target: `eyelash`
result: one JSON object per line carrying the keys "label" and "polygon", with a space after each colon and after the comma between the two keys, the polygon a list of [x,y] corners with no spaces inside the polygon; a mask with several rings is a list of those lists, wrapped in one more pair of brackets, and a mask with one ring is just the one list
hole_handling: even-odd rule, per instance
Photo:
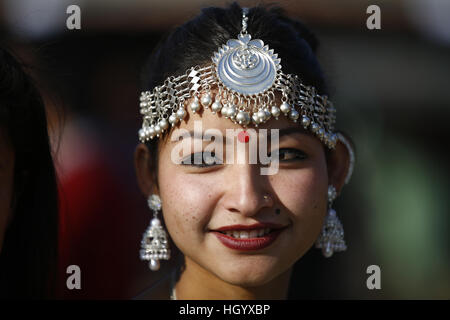
{"label": "eyelash", "polygon": [[[306,153],[298,149],[292,148],[281,148],[283,149],[279,149],[279,154],[292,153],[296,156],[296,158],[285,160],[285,162],[301,161],[302,160],[306,159],[307,157]],[[267,155],[269,156],[272,154],[270,153]],[[280,163],[282,161],[284,161],[280,159]]]}
{"label": "eyelash", "polygon": [[[204,153],[202,152],[198,152],[200,153],[195,153],[190,155],[190,161],[192,163],[184,163],[185,161],[189,159],[189,158],[185,159],[181,162],[181,165],[185,165],[197,167],[201,168],[210,167],[215,166],[213,165],[223,164],[223,161],[217,164],[215,160],[211,165],[203,162],[204,160]],[[306,153],[298,149],[292,148],[283,148],[278,150],[279,154],[283,155],[287,153],[291,153],[295,155],[297,157],[296,158],[285,160],[284,162],[302,161],[303,160],[307,158],[307,157]],[[196,154],[197,155],[201,155],[201,159],[202,163],[200,164],[195,164],[194,162]],[[210,154],[213,159],[216,153],[212,152]],[[269,156],[270,158],[271,154],[269,151],[268,158]],[[283,161],[280,158],[280,162]]]}
{"label": "eyelash", "polygon": [[[184,161],[189,160],[189,157],[185,158],[181,163],[183,165],[192,166],[202,168],[207,167],[211,167],[221,163],[216,163],[216,161],[214,161],[212,165],[206,164],[204,162],[204,154],[203,152],[199,152],[190,155],[190,163],[184,163]],[[195,156],[197,155],[201,155],[201,164],[195,164]],[[212,156],[210,157],[214,158],[215,157],[215,153],[213,152],[209,153],[209,151],[207,154]]]}

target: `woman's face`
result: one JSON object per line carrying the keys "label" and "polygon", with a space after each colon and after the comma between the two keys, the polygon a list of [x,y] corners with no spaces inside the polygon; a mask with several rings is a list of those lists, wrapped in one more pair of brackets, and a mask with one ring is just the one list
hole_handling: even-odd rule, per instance
{"label": "woman's face", "polygon": [[[172,239],[187,258],[224,281],[235,285],[246,286],[263,285],[288,270],[312,246],[319,234],[327,208],[328,173],[324,148],[318,139],[302,130],[300,125],[281,115],[278,120],[272,119],[256,128],[256,133],[261,129],[280,129],[279,144],[267,147],[267,152],[279,152],[278,173],[271,175],[261,175],[261,163],[249,164],[249,148],[245,147],[245,163],[237,163],[237,144],[251,144],[233,136],[235,150],[234,159],[226,159],[232,163],[225,162],[227,141],[223,144],[223,164],[208,165],[178,164],[173,159],[173,149],[182,142],[175,139],[180,132],[172,131],[168,140],[161,145],[158,161],[158,179],[165,223]],[[177,127],[194,131],[194,121],[201,121],[202,133],[212,128],[220,131],[226,141],[226,128],[243,130],[242,126],[208,110],[202,111],[200,115],[187,110],[188,115]],[[192,154],[203,151],[212,142],[199,140],[200,150],[194,150],[194,138],[184,138],[183,142],[193,146],[182,158],[190,158]],[[281,136],[281,128],[298,128],[299,130]],[[227,236],[217,230],[227,227],[231,233]],[[250,239],[230,240],[229,236]],[[250,226],[251,230],[240,232],[241,228]],[[264,230],[275,234],[262,235]],[[264,195],[269,195],[269,199],[264,199]]]}

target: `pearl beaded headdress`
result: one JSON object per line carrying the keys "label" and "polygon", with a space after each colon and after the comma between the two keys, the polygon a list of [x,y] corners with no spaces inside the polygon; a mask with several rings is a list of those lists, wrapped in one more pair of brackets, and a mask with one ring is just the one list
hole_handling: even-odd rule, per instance
{"label": "pearl beaded headdress", "polygon": [[[162,85],[156,87],[151,91],[145,91],[141,93],[140,102],[140,111],[143,116],[143,122],[142,127],[139,131],[139,139],[143,143],[155,137],[161,137],[170,124],[174,126],[186,116],[185,104],[187,100],[193,98],[188,107],[194,113],[199,112],[203,106],[206,110],[210,108],[213,114],[219,113],[226,118],[245,127],[251,124],[257,126],[273,117],[277,119],[282,113],[294,122],[300,122],[302,126],[317,136],[328,148],[333,149],[337,141],[337,135],[334,131],[335,115],[336,110],[326,95],[318,95],[314,87],[304,85],[297,75],[282,73],[281,60],[261,39],[252,40],[251,35],[247,33],[248,9],[243,8],[242,29],[236,39],[231,39],[214,53],[211,63],[201,67],[195,66],[189,69],[183,75],[168,77]],[[281,105],[276,104],[275,93],[281,94]],[[216,96],[212,96],[212,88],[216,89]]]}

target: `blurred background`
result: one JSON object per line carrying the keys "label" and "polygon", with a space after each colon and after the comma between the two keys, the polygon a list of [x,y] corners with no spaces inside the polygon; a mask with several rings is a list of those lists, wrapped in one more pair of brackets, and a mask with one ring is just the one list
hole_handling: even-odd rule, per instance
{"label": "blurred background", "polygon": [[[335,208],[344,226],[348,250],[325,260],[317,249],[312,249],[298,263],[294,277],[295,298],[392,299],[450,299],[449,217],[450,163],[449,141],[450,97],[450,0],[296,0],[276,2],[291,16],[302,20],[315,32],[320,41],[319,57],[332,89],[332,99],[337,107],[338,128],[344,129],[356,144],[356,165],[353,177],[336,202]],[[153,285],[164,271],[154,275],[138,257],[141,237],[151,217],[144,197],[137,188],[133,166],[133,152],[137,142],[137,131],[140,126],[138,107],[140,69],[160,37],[173,27],[197,15],[202,7],[227,5],[226,1],[138,0],[0,0],[0,40],[32,67],[34,77],[46,100],[54,149],[61,183],[60,297],[66,299],[130,299]],[[78,264],[82,272],[82,289],[69,291],[65,286],[66,266]],[[68,5],[78,5],[81,10],[81,30],[69,30],[66,25]],[[381,268],[381,290],[369,290],[366,285],[368,266],[374,264]],[[381,10],[381,29],[369,30],[366,25],[368,5],[378,5]],[[251,6],[256,1],[239,1],[240,5]]]}

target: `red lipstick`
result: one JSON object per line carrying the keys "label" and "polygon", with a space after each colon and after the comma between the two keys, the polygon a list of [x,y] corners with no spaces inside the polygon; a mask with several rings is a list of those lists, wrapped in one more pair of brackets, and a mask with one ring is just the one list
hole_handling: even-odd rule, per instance
{"label": "red lipstick", "polygon": [[268,228],[275,229],[279,229],[283,228],[283,225],[274,223],[255,223],[257,224],[247,225],[239,225],[241,224],[221,227],[217,229],[211,230],[214,231],[223,231],[246,230],[250,230]]}
{"label": "red lipstick", "polygon": [[[251,225],[234,225],[222,227],[211,231],[218,239],[223,245],[231,249],[243,251],[247,251],[260,250],[269,246],[276,240],[279,234],[283,231],[285,227],[281,225],[272,223],[258,223]],[[230,235],[223,233],[233,231],[237,232],[240,231],[246,231],[266,229],[269,228],[271,232],[263,234],[255,237],[241,238],[236,238]]]}

